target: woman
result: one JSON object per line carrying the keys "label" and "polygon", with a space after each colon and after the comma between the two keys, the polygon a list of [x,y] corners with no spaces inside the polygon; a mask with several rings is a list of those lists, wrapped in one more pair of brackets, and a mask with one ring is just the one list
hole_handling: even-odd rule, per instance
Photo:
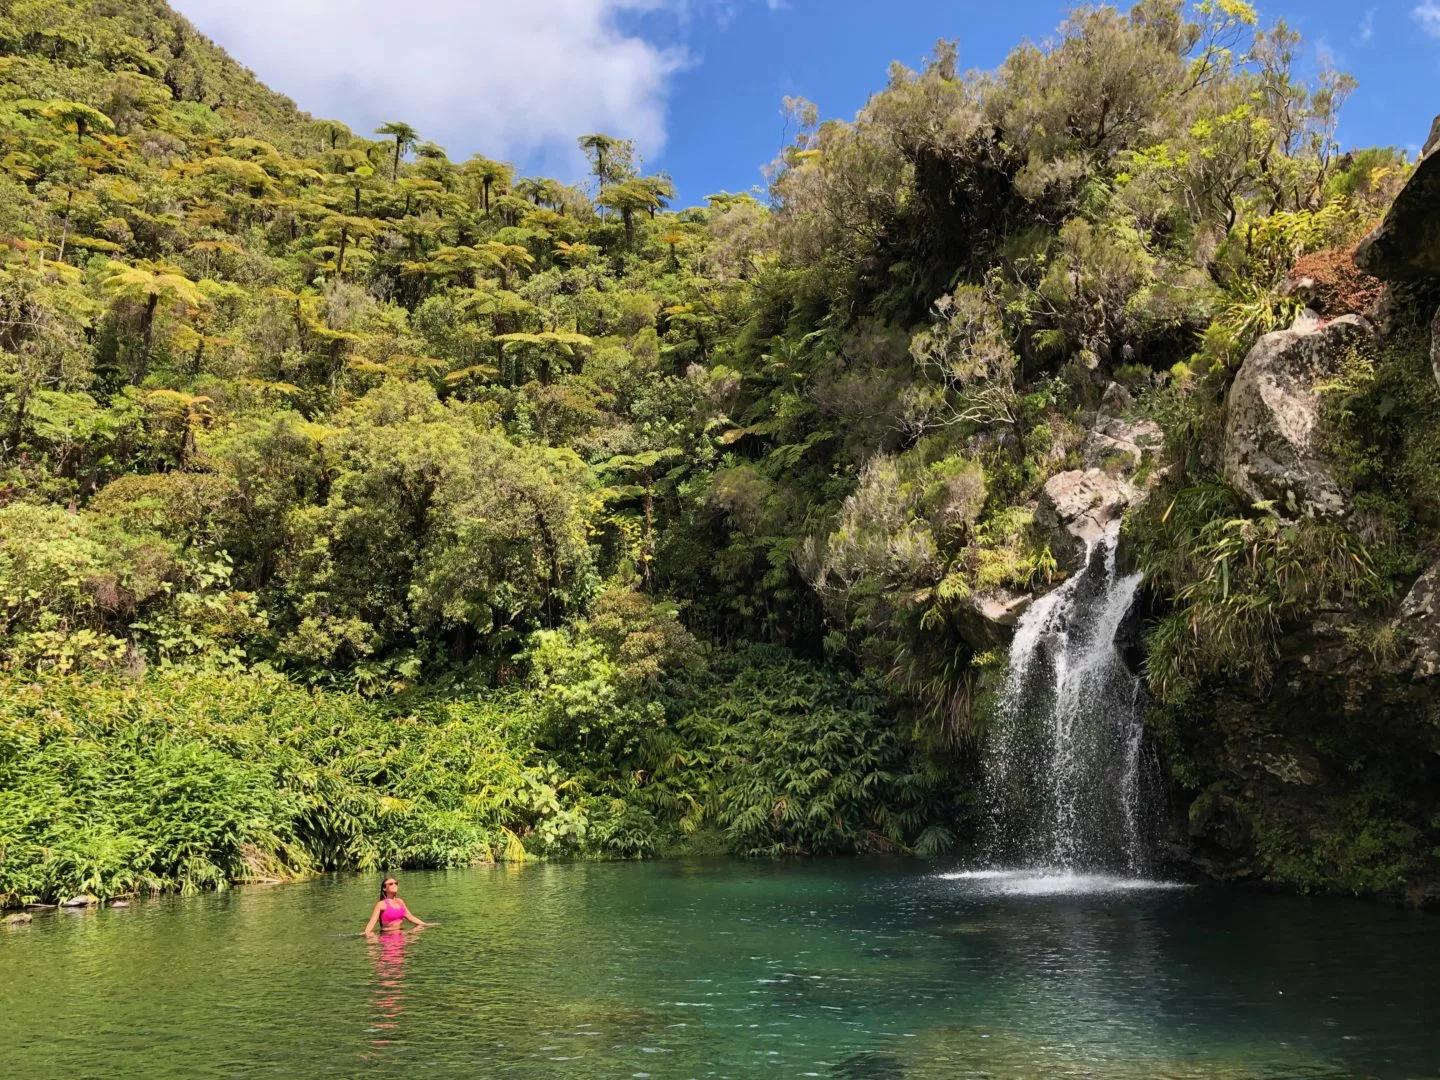
{"label": "woman", "polygon": [[378,920],[381,931],[402,930],[404,920],[409,919],[417,929],[429,925],[411,913],[405,903],[398,895],[398,881],[392,877],[387,877],[382,884],[380,898],[375,905],[364,932],[366,936],[371,936]]}

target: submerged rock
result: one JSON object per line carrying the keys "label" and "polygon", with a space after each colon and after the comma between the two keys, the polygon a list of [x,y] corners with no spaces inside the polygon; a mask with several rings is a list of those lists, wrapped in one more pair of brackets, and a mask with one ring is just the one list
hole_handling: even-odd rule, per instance
{"label": "submerged rock", "polygon": [[1389,282],[1411,281],[1440,276],[1440,152],[1440,117],[1436,117],[1421,158],[1379,226],[1361,241],[1354,254],[1355,264],[1376,277]]}
{"label": "submerged rock", "polygon": [[28,924],[32,922],[33,917],[30,913],[20,912],[6,915],[0,922],[7,926],[15,926]]}
{"label": "submerged rock", "polygon": [[1370,345],[1374,335],[1370,324],[1360,316],[1346,315],[1319,326],[1299,319],[1294,328],[1262,336],[1246,357],[1227,395],[1223,458],[1225,479],[1254,502],[1272,501],[1280,513],[1292,516],[1314,516],[1334,520],[1345,517],[1347,510],[1345,495],[1322,455],[1317,438],[1320,401],[1315,387],[1339,375],[1350,350]]}
{"label": "submerged rock", "polygon": [[1084,563],[1087,550],[1104,537],[1113,523],[1119,519],[1132,500],[1133,492],[1129,485],[1099,468],[1063,472],[1050,478],[1043,487],[1036,511],[1035,522],[1050,544],[1052,553],[1060,566],[1068,571],[1078,570]]}

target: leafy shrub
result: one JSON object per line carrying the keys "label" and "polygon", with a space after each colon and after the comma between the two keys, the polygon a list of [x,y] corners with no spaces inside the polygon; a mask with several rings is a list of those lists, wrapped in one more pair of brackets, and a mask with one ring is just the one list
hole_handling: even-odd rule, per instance
{"label": "leafy shrub", "polygon": [[139,681],[7,676],[0,685],[0,784],[8,810],[0,827],[0,900],[47,900],[84,890],[103,896],[132,891],[224,887],[228,882],[302,874],[315,869],[458,865],[498,857],[524,857],[526,842],[542,850],[565,850],[581,836],[573,801],[553,771],[527,760],[523,738],[524,702],[437,703],[403,714],[350,695],[305,691],[273,675],[174,669]]}
{"label": "leafy shrub", "polygon": [[1224,673],[1247,675],[1261,685],[1269,678],[1281,628],[1323,606],[1344,599],[1366,604],[1388,594],[1389,583],[1376,574],[1363,542],[1343,529],[1307,518],[1288,523],[1266,509],[1245,514],[1235,493],[1220,483],[1188,487],[1176,492],[1163,512],[1154,507],[1128,520],[1127,528],[1136,562],[1152,584],[1175,605],[1147,634],[1147,675],[1152,691],[1163,700],[1181,699],[1201,681]]}
{"label": "leafy shrub", "polygon": [[708,681],[675,724],[672,738],[657,742],[650,755],[657,785],[676,803],[690,807],[680,826],[691,833],[707,823],[721,829],[731,849],[750,854],[803,854],[904,850],[918,845],[929,853],[949,847],[946,829],[926,829],[948,818],[941,775],[925,763],[884,710],[884,700],[876,686],[771,648],[753,647],[723,658],[711,671]]}

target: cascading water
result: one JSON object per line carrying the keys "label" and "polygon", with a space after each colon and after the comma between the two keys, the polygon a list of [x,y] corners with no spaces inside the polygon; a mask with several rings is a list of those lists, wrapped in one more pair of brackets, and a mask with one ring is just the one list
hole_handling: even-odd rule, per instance
{"label": "cascading water", "polygon": [[989,818],[989,855],[992,865],[1023,866],[1054,871],[1122,871],[1136,876],[1146,870],[1155,821],[1156,771],[1143,742],[1144,693],[1139,680],[1125,665],[1115,641],[1134,600],[1142,576],[1118,572],[1116,555],[1117,525],[1087,548],[1084,567],[1060,587],[1036,601],[1019,620],[1011,647],[1008,676],[1001,691],[987,750],[986,795]]}

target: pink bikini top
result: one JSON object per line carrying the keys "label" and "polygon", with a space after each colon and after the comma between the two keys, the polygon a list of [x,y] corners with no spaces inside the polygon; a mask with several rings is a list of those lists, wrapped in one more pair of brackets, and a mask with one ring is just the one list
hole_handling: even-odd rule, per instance
{"label": "pink bikini top", "polygon": [[384,902],[385,906],[380,915],[381,924],[400,922],[406,917],[407,911],[404,901],[386,899]]}

